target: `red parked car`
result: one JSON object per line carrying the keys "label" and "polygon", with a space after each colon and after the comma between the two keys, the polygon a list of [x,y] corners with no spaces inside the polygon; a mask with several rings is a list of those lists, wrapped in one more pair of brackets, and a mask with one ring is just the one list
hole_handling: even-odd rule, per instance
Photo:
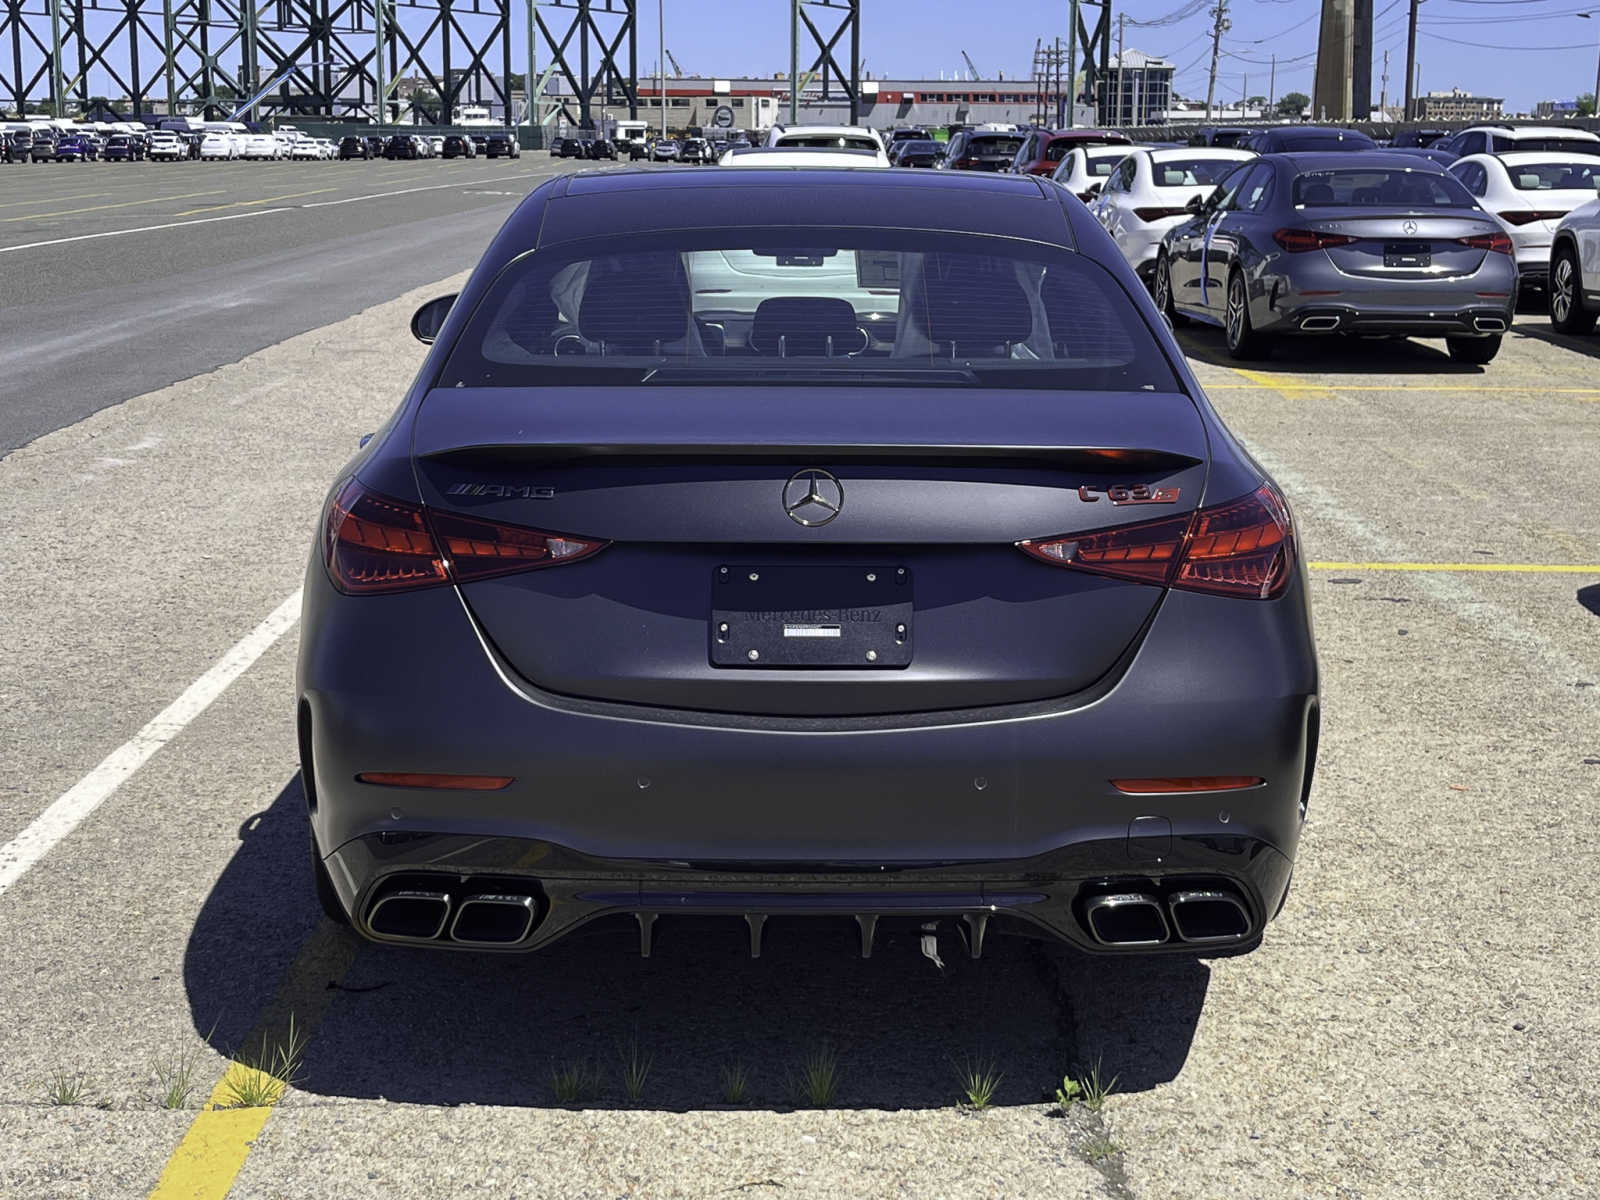
{"label": "red parked car", "polygon": [[1102,145],[1130,145],[1131,139],[1120,133],[1104,130],[1074,129],[1065,131],[1035,130],[1030,132],[1017,151],[1010,167],[1010,172],[1037,175],[1051,175],[1070,150],[1079,146]]}

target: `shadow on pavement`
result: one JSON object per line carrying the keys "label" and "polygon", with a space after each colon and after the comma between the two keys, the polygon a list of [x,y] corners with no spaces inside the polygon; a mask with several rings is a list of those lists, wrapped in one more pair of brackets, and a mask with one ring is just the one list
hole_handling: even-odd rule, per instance
{"label": "shadow on pavement", "polygon": [[284,989],[307,995],[338,992],[309,1044],[298,1088],[312,1094],[422,1103],[554,1106],[552,1070],[580,1062],[594,1067],[601,1082],[588,1104],[624,1104],[621,1054],[634,1043],[652,1061],[641,1105],[661,1109],[703,1108],[723,1103],[722,1072],[736,1062],[749,1073],[748,1105],[787,1108],[798,1099],[794,1080],[805,1057],[823,1046],[836,1052],[839,1076],[837,1107],[898,1108],[947,1107],[961,1100],[960,1066],[989,1060],[1004,1074],[994,1104],[1033,1104],[1050,1097],[1063,1074],[1096,1064],[1126,1092],[1170,1080],[1184,1065],[1210,975],[1196,960],[1133,961],[1090,958],[1053,943],[991,930],[981,961],[973,962],[953,929],[942,928],[938,943],[943,970],[921,955],[916,924],[880,925],[873,958],[862,960],[854,921],[769,920],[761,959],[750,959],[744,922],[725,918],[664,918],[657,922],[652,958],[641,960],[632,919],[599,922],[528,956],[416,950],[363,943],[342,979],[283,979],[322,917],[312,894],[302,790],[296,775],[268,809],[242,826],[240,848],[217,882],[194,925],[184,965],[194,1027],[224,1054],[236,1048],[257,1017]]}
{"label": "shadow on pavement", "polygon": [[1579,589],[1576,594],[1577,602],[1592,614],[1600,617],[1600,583]]}
{"label": "shadow on pavement", "polygon": [[1423,340],[1326,336],[1291,336],[1276,338],[1270,359],[1247,362],[1233,359],[1227,351],[1221,330],[1191,324],[1179,337],[1180,345],[1188,358],[1215,366],[1272,372],[1330,373],[1344,375],[1483,375],[1484,367],[1454,362],[1448,355],[1443,339]]}
{"label": "shadow on pavement", "polygon": [[1600,334],[1580,335],[1570,335],[1558,333],[1547,324],[1542,327],[1538,325],[1519,325],[1514,328],[1515,335],[1592,357],[1600,357]]}

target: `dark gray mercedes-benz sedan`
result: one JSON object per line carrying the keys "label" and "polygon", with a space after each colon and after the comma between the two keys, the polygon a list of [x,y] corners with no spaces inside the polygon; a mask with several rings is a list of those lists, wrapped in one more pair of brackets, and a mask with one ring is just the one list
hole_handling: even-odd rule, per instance
{"label": "dark gray mercedes-benz sedan", "polygon": [[329,914],[377,941],[530,950],[598,918],[637,922],[642,951],[674,916],[710,914],[748,921],[753,951],[769,918],[854,917],[863,954],[891,920],[959,934],[976,956],[987,932],[1033,929],[1098,952],[1235,952],[1253,947],[1285,899],[1310,788],[1318,736],[1318,675],[1302,560],[1284,496],[1220,423],[1139,281],[1083,205],[1046,179],[964,173],[756,169],[731,174],[630,170],[562,177],[535,190],[500,231],[462,292],[419,309],[412,329],[434,345],[407,397],[331,488],[307,576],[298,681],[298,723],[318,892]]}

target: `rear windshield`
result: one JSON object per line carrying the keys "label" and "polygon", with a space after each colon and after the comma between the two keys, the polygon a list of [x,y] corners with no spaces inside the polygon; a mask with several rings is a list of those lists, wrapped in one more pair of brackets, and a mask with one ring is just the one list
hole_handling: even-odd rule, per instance
{"label": "rear windshield", "polygon": [[1506,169],[1513,184],[1518,190],[1527,191],[1560,190],[1595,190],[1597,177],[1600,172],[1600,163],[1554,162],[1507,164]]}
{"label": "rear windshield", "polygon": [[1452,176],[1401,169],[1371,168],[1318,170],[1297,176],[1293,185],[1293,204],[1303,207],[1381,206],[1412,208],[1476,208],[1476,203],[1462,185]]}
{"label": "rear windshield", "polygon": [[506,267],[474,314],[447,361],[440,386],[502,387],[600,385],[850,385],[1065,388],[1105,391],[1178,390],[1169,362],[1126,293],[1105,269],[1074,252],[1015,239],[867,228],[798,230],[782,229],[687,231],[574,243],[528,254]]}
{"label": "rear windshield", "polygon": [[1014,156],[1023,143],[1023,137],[1019,135],[978,135],[970,139],[968,153],[993,155],[1002,153]]}
{"label": "rear windshield", "polygon": [[1237,147],[1250,132],[1244,129],[1237,130],[1222,130],[1216,131],[1210,135],[1210,144],[1218,147],[1229,148]]}
{"label": "rear windshield", "polygon": [[916,154],[935,153],[937,149],[937,143],[931,140],[915,140],[907,139],[900,142],[903,147],[902,154]]}
{"label": "rear windshield", "polygon": [[1592,155],[1600,152],[1600,141],[1573,137],[1551,136],[1547,137],[1510,138],[1496,138],[1497,148],[1506,151],[1560,152]]}
{"label": "rear windshield", "polygon": [[1045,149],[1045,160],[1053,162],[1058,162],[1065,158],[1077,143],[1067,139],[1061,139],[1049,143]]}
{"label": "rear windshield", "polygon": [[1152,163],[1154,185],[1158,187],[1183,187],[1204,186],[1217,183],[1240,163],[1239,159],[1198,156],[1168,160]]}
{"label": "rear windshield", "polygon": [[1376,144],[1367,136],[1356,131],[1344,131],[1343,135],[1326,132],[1313,132],[1280,134],[1271,139],[1271,148],[1276,151],[1287,152],[1348,149],[1352,150],[1376,148]]}
{"label": "rear windshield", "polygon": [[861,149],[876,150],[880,148],[875,140],[864,135],[808,134],[804,135],[787,135],[780,138],[776,144],[785,147],[796,147],[830,149]]}

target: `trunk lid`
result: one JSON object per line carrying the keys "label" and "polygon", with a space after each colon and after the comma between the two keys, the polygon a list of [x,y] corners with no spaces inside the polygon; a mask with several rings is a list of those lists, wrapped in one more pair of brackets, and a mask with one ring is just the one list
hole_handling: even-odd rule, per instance
{"label": "trunk lid", "polygon": [[1356,241],[1324,251],[1337,268],[1346,274],[1371,278],[1420,280],[1468,276],[1477,271],[1489,251],[1468,246],[1461,239],[1502,231],[1500,225],[1486,214],[1457,211],[1442,213],[1403,212],[1373,213],[1368,209],[1356,208],[1306,221],[1303,228],[1354,237]]}
{"label": "trunk lid", "polygon": [[[442,389],[427,397],[413,430],[418,478],[425,504],[475,517],[613,542],[591,560],[466,584],[461,592],[484,633],[512,667],[537,686],[563,694],[634,704],[765,715],[866,715],[967,708],[1050,698],[1089,688],[1130,649],[1159,601],[1162,589],[1049,567],[1015,549],[1019,540],[1118,526],[1192,511],[1201,498],[1208,460],[1205,427],[1191,400],[1182,395],[933,389],[630,387],[515,390]],[[1112,503],[1112,487],[1142,488],[1166,503]],[[827,504],[805,501],[815,489]]]}

